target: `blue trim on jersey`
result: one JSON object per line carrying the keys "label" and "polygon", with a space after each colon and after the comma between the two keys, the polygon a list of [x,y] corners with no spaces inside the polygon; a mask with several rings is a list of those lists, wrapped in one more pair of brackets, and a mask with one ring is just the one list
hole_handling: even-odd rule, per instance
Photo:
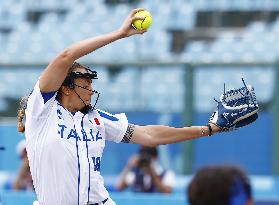
{"label": "blue trim on jersey", "polygon": [[44,100],[44,104],[55,95],[56,91],[51,91],[53,92],[47,92],[45,93],[41,92],[42,96]]}
{"label": "blue trim on jersey", "polygon": [[100,115],[102,117],[112,121],[119,121],[119,119],[111,115],[109,115],[103,112],[99,111],[98,112]]}
{"label": "blue trim on jersey", "polygon": [[[80,163],[79,159],[78,144],[78,137],[76,137],[76,149],[77,153],[78,165],[78,205],[80,204],[79,201],[80,189],[79,191],[80,187]],[[75,133],[77,134],[75,127],[75,126],[74,124]]]}
{"label": "blue trim on jersey", "polygon": [[35,88],[33,88],[30,93],[29,96],[33,93],[34,89]]}
{"label": "blue trim on jersey", "polygon": [[[86,139],[86,146],[87,152],[87,156],[89,168],[89,174],[88,183],[89,181],[88,185],[89,183],[88,190],[88,196],[87,203],[89,203],[89,199],[90,187],[90,161],[88,155],[88,144]],[[81,123],[81,127],[83,130],[83,122],[85,115],[82,117]],[[87,136],[86,137],[87,139]]]}

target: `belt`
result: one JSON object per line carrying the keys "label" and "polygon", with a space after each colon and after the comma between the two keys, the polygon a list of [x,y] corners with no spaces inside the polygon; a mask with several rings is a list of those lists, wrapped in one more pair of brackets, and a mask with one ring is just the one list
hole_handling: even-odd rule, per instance
{"label": "belt", "polygon": [[[106,199],[102,201],[102,203],[103,204],[105,204],[108,200],[108,198],[106,198]],[[101,203],[96,203],[92,204],[88,204],[91,205],[100,205],[102,204]]]}

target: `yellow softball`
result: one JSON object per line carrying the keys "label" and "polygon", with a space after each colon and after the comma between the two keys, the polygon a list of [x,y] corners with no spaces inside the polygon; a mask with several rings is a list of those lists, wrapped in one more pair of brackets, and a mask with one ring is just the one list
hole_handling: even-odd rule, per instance
{"label": "yellow softball", "polygon": [[151,14],[147,11],[145,10],[143,10],[138,12],[134,15],[137,17],[144,17],[144,19],[142,20],[137,20],[133,21],[133,22],[132,26],[136,29],[140,30],[147,29],[151,26],[152,22],[152,18]]}

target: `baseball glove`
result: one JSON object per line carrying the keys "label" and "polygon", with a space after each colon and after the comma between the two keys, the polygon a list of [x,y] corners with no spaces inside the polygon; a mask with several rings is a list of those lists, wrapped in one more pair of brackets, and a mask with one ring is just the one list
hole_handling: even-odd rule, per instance
{"label": "baseball glove", "polygon": [[221,131],[231,131],[248,125],[254,122],[258,117],[258,112],[259,108],[254,90],[254,88],[250,85],[246,86],[244,80],[242,79],[244,86],[240,88],[231,90],[225,91],[225,85],[224,88],[224,93],[220,97],[220,101],[215,100],[217,103],[217,109],[213,113],[209,121],[209,122],[214,124],[221,128]]}

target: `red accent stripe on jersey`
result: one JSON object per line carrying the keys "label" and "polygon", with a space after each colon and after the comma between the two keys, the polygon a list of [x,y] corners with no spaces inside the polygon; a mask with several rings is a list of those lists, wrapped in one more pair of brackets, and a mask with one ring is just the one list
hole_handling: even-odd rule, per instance
{"label": "red accent stripe on jersey", "polygon": [[95,123],[98,125],[100,125],[100,123],[98,119],[96,118],[94,118]]}

